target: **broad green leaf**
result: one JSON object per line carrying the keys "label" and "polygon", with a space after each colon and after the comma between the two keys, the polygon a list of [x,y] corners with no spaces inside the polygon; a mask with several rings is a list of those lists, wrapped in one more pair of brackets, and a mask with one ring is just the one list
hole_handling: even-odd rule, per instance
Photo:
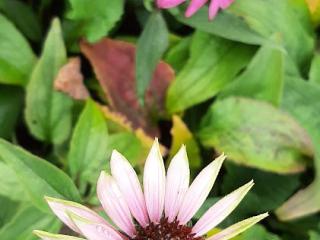
{"label": "broad green leaf", "polygon": [[319,53],[315,53],[313,58],[312,60],[311,67],[309,73],[309,78],[310,82],[320,84],[320,55]]}
{"label": "broad green leaf", "polygon": [[243,233],[241,235],[231,239],[234,240],[255,240],[253,239],[262,240],[280,240],[280,238],[276,235],[268,232],[263,226],[258,224],[252,227]]}
{"label": "broad green leaf", "polygon": [[292,118],[284,112],[275,108],[271,104],[251,99],[236,97],[231,97],[214,103],[206,114],[201,122],[198,136],[203,144],[206,146],[214,147],[218,152],[224,152],[228,155],[228,159],[240,164],[257,168],[264,170],[282,174],[299,172],[304,170],[308,161],[307,157],[313,156],[313,149],[310,138],[303,128]]}
{"label": "broad green leaf", "polygon": [[320,238],[320,233],[318,233],[314,231],[313,231],[309,233],[309,238],[310,236],[309,240],[319,240]]}
{"label": "broad green leaf", "polygon": [[34,41],[39,41],[41,38],[42,32],[41,34],[41,29],[40,22],[32,8],[26,3],[16,0],[0,0],[0,12],[3,12],[17,27],[25,36]]}
{"label": "broad green leaf", "polygon": [[208,21],[208,7],[204,6],[193,16],[190,18],[186,18],[183,11],[171,11],[172,14],[181,22],[189,26],[205,32],[219,36],[228,39],[245,43],[253,44],[258,45],[263,44],[266,40],[261,35],[250,28],[247,23],[237,16],[225,11],[217,15],[214,21]]}
{"label": "broad green leaf", "polygon": [[166,105],[169,112],[173,113],[174,112],[182,111],[189,107],[202,102],[214,96],[222,90],[227,84],[231,82],[239,71],[246,66],[253,53],[254,49],[242,44],[223,39],[203,32],[197,31],[192,39],[191,50],[191,55],[188,61],[169,88],[166,101]]}
{"label": "broad green leaf", "polygon": [[26,85],[28,81],[30,72],[31,72],[36,60],[36,58],[30,46],[26,40],[11,22],[7,18],[0,14],[0,82],[2,83],[18,85]]}
{"label": "broad green leaf", "polygon": [[305,14],[307,7],[305,0],[284,0],[280,1],[276,0],[257,0],[253,1],[249,0],[242,0],[240,1],[235,1],[229,9],[230,12],[242,18],[253,30],[267,38],[271,36],[275,33],[280,33],[285,47],[290,55],[295,61],[300,66],[308,61],[312,53],[314,46],[314,37],[310,29],[312,29],[310,20],[307,14]]}
{"label": "broad green leaf", "polygon": [[0,215],[0,229],[6,224],[14,217],[16,213],[19,209],[20,205],[20,203],[12,200],[7,197],[3,196],[0,193],[0,204],[1,208]]}
{"label": "broad green leaf", "polygon": [[83,1],[75,0],[69,0],[70,6],[71,8],[68,14],[68,18],[77,22],[79,22],[82,27],[79,33],[79,37],[84,36],[90,42],[95,42],[104,36],[106,36],[109,32],[115,25],[120,19],[123,13],[124,7],[124,0],[97,0],[93,1],[89,0],[81,0]]}
{"label": "broad green leaf", "polygon": [[306,188],[299,191],[286,202],[277,212],[278,217],[283,220],[291,220],[315,213],[320,211],[320,194],[319,190],[320,186],[320,134],[319,130],[320,126],[320,100],[319,102],[320,94],[320,85],[297,78],[287,78],[285,84],[285,88],[282,106],[283,109],[293,115],[302,126],[306,129],[312,140],[313,145],[315,149],[315,156],[314,161],[316,173],[316,178],[313,183]]}
{"label": "broad green leaf", "polygon": [[48,162],[31,154],[20,148],[4,140],[0,140],[0,158],[15,172],[16,176],[24,190],[28,193],[33,204],[38,208],[44,211],[50,211],[43,197],[47,196],[66,199],[76,201],[80,201],[80,197],[78,191],[70,178],[66,174],[56,167]]}
{"label": "broad green leaf", "polygon": [[275,33],[280,33],[283,39],[285,47],[288,51],[290,56],[300,65],[307,62],[311,54],[314,47],[314,41],[310,19],[307,7],[305,0],[254,0],[240,0],[234,2],[227,10],[220,12],[213,22],[208,21],[208,11],[207,7],[203,7],[200,11],[191,18],[187,19],[183,16],[183,12],[173,12],[179,21],[206,32],[211,33],[229,39],[246,43],[260,45],[268,41],[270,37]]}
{"label": "broad green leaf", "polygon": [[170,160],[179,150],[183,143],[186,147],[187,152],[190,166],[193,168],[197,168],[201,165],[201,161],[200,150],[198,145],[193,135],[181,118],[175,115],[173,117],[173,124],[172,128],[170,132],[172,136],[172,142],[170,150],[169,156]]}
{"label": "broad green leaf", "polygon": [[163,54],[168,46],[168,32],[165,20],[163,18],[160,12],[157,11],[151,14],[137,43],[136,58],[135,65],[136,71],[136,80],[137,94],[140,102],[144,104],[145,93],[153,77],[154,72],[158,64],[161,59]]}
{"label": "broad green leaf", "polygon": [[22,89],[15,87],[0,85],[0,127],[1,125],[0,132],[0,137],[10,139],[13,135],[15,126],[22,108],[23,97],[23,93]]}
{"label": "broad green leaf", "polygon": [[19,201],[27,201],[28,199],[23,188],[19,183],[19,180],[16,175],[14,171],[4,163],[5,162],[0,161],[0,195],[5,196],[10,199],[12,200]]}
{"label": "broad green leaf", "polygon": [[176,72],[179,72],[183,67],[186,63],[189,57],[190,48],[189,47],[191,43],[191,37],[184,37],[175,45],[173,47],[169,49],[165,56],[165,61],[173,67]]}
{"label": "broad green leaf", "polygon": [[36,229],[41,229],[49,231],[56,232],[61,228],[61,224],[58,218],[52,214],[43,213],[35,207],[30,205],[25,205],[27,206],[22,207],[15,217],[4,226],[0,231],[0,240],[37,240],[38,238],[31,232]]}
{"label": "broad green leaf", "polygon": [[280,103],[283,89],[284,75],[284,56],[285,52],[281,47],[275,44],[266,43],[268,44],[263,45],[251,61],[246,70],[229,85],[222,92],[222,97],[235,96],[242,96],[267,101],[271,103],[277,107]]}
{"label": "broad green leaf", "polygon": [[222,188],[223,196],[233,191],[253,179],[255,184],[246,196],[246,197],[232,214],[228,218],[225,223],[228,225],[232,224],[248,216],[258,214],[262,212],[271,212],[278,208],[282,204],[294,193],[299,186],[300,182],[299,179],[300,175],[282,175],[261,171],[257,169],[240,166],[230,163],[225,163],[226,173],[223,179]]}
{"label": "broad green leaf", "polygon": [[72,176],[81,180],[82,181],[88,181],[94,183],[106,163],[106,154],[108,150],[107,146],[108,138],[108,133],[106,120],[98,105],[95,104],[92,100],[88,100],[85,107],[82,112],[75,127],[70,145],[70,149],[68,157],[68,162]]}
{"label": "broad green leaf", "polygon": [[26,106],[25,115],[28,126],[32,134],[38,139],[56,144],[62,143],[69,135],[71,124],[71,112],[72,100],[62,93],[58,92],[53,89],[53,82],[59,70],[67,61],[66,52],[63,41],[59,20],[55,19],[52,23],[51,28],[49,32],[40,58],[34,69],[29,83],[27,87],[26,98]]}

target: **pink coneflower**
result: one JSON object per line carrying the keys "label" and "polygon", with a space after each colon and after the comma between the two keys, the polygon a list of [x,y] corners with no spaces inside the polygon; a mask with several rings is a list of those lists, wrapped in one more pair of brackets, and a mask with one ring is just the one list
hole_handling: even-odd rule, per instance
{"label": "pink coneflower", "polygon": [[[233,211],[253,185],[252,181],[246,184],[223,198],[210,208],[198,221],[193,227],[188,223],[204,202],[212,188],[225,157],[223,154],[202,170],[189,187],[190,174],[185,146],[182,147],[172,160],[166,174],[162,157],[160,153],[158,141],[156,140],[153,145],[145,164],[143,180],[143,191],[134,170],[127,160],[118,152],[114,151],[111,158],[111,170],[112,176],[102,171],[98,181],[97,188],[98,197],[106,213],[113,222],[114,226],[110,224],[102,217],[88,208],[77,203],[46,197],[47,202],[54,213],[69,227],[77,233],[89,240],[210,240],[227,240],[242,232],[267,216],[267,213],[250,218],[235,224],[210,237],[206,237],[206,233],[218,225]],[[36,235],[45,240],[76,240],[82,239],[69,236],[52,234],[40,231],[35,231]]]}
{"label": "pink coneflower", "polygon": [[[235,0],[211,0],[210,4],[209,5],[209,19],[212,20],[217,14],[220,8],[221,9],[225,9],[229,7],[233,2]],[[190,4],[189,5],[185,14],[186,18],[191,16],[195,13],[209,1],[210,0],[191,0]],[[157,0],[156,2],[158,7],[161,8],[166,9],[175,7],[179,5],[184,2],[186,1],[184,0]]]}

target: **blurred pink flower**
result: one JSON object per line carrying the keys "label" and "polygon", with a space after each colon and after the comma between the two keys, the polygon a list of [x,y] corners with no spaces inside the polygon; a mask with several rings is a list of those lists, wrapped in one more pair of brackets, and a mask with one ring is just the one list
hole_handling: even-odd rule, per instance
{"label": "blurred pink flower", "polygon": [[[206,233],[218,225],[234,210],[253,185],[253,180],[223,198],[211,207],[198,221],[193,227],[187,224],[205,201],[215,181],[225,157],[224,155],[220,156],[201,171],[189,187],[190,175],[186,149],[183,145],[179,151],[172,160],[166,174],[162,157],[160,153],[158,141],[156,139],[145,163],[143,181],[143,191],[136,174],[129,162],[118,152],[114,151],[111,158],[111,170],[112,176],[102,171],[97,186],[97,194],[103,208],[114,224],[113,226],[95,212],[84,206],[73,202],[46,197],[47,203],[60,220],[77,233],[83,236],[88,240],[140,240],[151,239],[155,240],[162,239],[166,240],[177,239],[200,240],[226,240],[232,238],[266,217],[267,213],[244,220],[229,227],[212,236],[205,237]],[[68,240],[78,240],[83,239],[69,236],[52,234],[41,231],[35,231],[36,235],[45,240],[61,239]]]}
{"label": "blurred pink flower", "polygon": [[[211,20],[215,17],[219,10],[220,9],[225,9],[229,7],[233,2],[235,0],[211,0],[210,4],[209,5],[209,19]],[[186,17],[190,17],[195,13],[209,1],[210,0],[191,0],[190,4],[189,5],[185,14]],[[177,6],[186,1],[184,0],[157,0],[157,6],[160,8],[164,8],[164,9],[176,7]]]}

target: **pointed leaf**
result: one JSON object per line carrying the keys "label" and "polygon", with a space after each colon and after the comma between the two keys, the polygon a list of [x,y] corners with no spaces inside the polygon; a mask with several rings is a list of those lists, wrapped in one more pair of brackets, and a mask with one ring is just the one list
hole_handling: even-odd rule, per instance
{"label": "pointed leaf", "polygon": [[52,23],[51,28],[46,39],[42,54],[32,73],[30,81],[27,87],[26,100],[26,106],[25,115],[28,126],[32,134],[38,139],[56,144],[61,143],[69,136],[71,125],[71,99],[62,93],[58,92],[53,89],[54,80],[59,70],[67,61],[66,52],[63,41],[59,20],[55,19]]}
{"label": "pointed leaf", "polygon": [[97,41],[104,36],[106,36],[109,32],[115,25],[120,19],[123,13],[124,5],[125,0],[97,0],[93,1],[89,0],[84,0],[80,1],[76,0],[69,0],[70,5],[71,9],[68,15],[69,18],[81,24],[81,29],[79,33],[80,37],[84,36],[88,40],[91,42]]}
{"label": "pointed leaf", "polygon": [[50,212],[49,208],[44,200],[44,196],[51,196],[59,198],[65,198],[76,201],[80,201],[79,193],[71,179],[63,172],[59,169],[46,161],[35,156],[27,152],[21,148],[13,145],[6,141],[0,139],[0,157],[15,173],[21,185],[30,197],[35,206],[42,210]]}
{"label": "pointed leaf", "polygon": [[107,163],[106,159],[106,155],[108,151],[108,133],[106,121],[102,112],[99,108],[99,106],[89,99],[79,118],[74,130],[70,145],[70,149],[68,157],[68,162],[71,170],[71,174],[74,178],[78,178],[82,181],[87,181],[95,183],[101,171]]}
{"label": "pointed leaf", "polygon": [[168,111],[172,113],[184,110],[189,107],[205,101],[219,93],[227,84],[231,82],[236,75],[241,69],[245,67],[253,53],[253,49],[247,46],[198,31],[197,31],[193,37],[191,47],[191,54],[188,62],[180,72],[174,82],[171,84],[167,95],[166,104]]}
{"label": "pointed leaf", "polygon": [[28,81],[30,72],[31,72],[36,60],[36,58],[30,46],[26,40],[23,36],[9,20],[0,14],[0,82],[2,83],[20,85],[26,85]]}
{"label": "pointed leaf", "polygon": [[245,98],[230,97],[214,103],[209,110],[201,122],[200,129],[198,136],[204,145],[215,147],[218,152],[223,152],[228,153],[228,159],[240,164],[278,173],[292,173],[299,172],[304,170],[308,161],[307,157],[313,156],[313,148],[310,138],[303,128],[290,116],[267,103]]}
{"label": "pointed leaf", "polygon": [[43,229],[49,231],[56,232],[60,229],[61,225],[60,221],[53,215],[41,212],[40,210],[30,205],[25,205],[27,206],[22,207],[13,219],[6,224],[0,231],[0,236],[1,240],[13,240],[11,239],[20,240],[37,240],[38,238],[31,232],[35,229]]}
{"label": "pointed leaf", "polygon": [[157,65],[161,59],[164,52],[168,46],[168,32],[166,24],[160,12],[153,12],[150,16],[137,43],[137,49],[135,65],[136,69],[136,74],[137,94],[140,102],[143,103],[144,101],[145,93],[152,79],[153,73]]}
{"label": "pointed leaf", "polygon": [[260,100],[268,101],[269,102],[276,106],[280,104],[283,89],[284,75],[284,58],[285,52],[280,45],[273,44],[267,43],[261,47],[254,57],[251,61],[246,70],[229,85],[226,88],[222,93],[222,97],[235,96],[241,96],[253,98]]}

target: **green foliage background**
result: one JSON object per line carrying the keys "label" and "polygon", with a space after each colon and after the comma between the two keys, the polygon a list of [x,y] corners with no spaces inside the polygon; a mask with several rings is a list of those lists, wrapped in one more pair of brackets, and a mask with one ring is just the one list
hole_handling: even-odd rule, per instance
{"label": "green foliage background", "polygon": [[[208,21],[206,6],[191,18],[184,18],[185,4],[170,10],[157,10],[152,0],[58,0],[0,0],[0,214],[0,240],[29,240],[36,239],[31,230],[38,229],[57,233],[64,227],[49,210],[43,198],[49,196],[71,200],[92,206],[99,205],[95,193],[96,180],[101,170],[108,170],[111,151],[116,149],[124,154],[141,174],[145,157],[152,138],[158,136],[167,154],[164,161],[168,162],[181,144],[186,144],[193,176],[222,151],[228,156],[217,184],[195,219],[221,197],[252,179],[256,182],[255,186],[236,210],[218,227],[223,227],[250,216],[269,211],[271,216],[234,240],[320,240],[320,124],[320,58],[318,46],[319,38],[319,2],[304,0],[236,0],[232,6],[221,13],[212,21]],[[139,132],[134,126],[123,124],[122,119],[123,108],[113,109],[118,117],[110,118],[101,105],[112,107],[112,103],[103,92],[104,87],[97,81],[98,77],[80,49],[80,42],[85,41],[94,44],[106,37],[132,43],[136,45],[134,84],[128,92],[118,92],[120,101],[122,97],[133,92],[148,125]],[[78,101],[54,88],[55,79],[63,66],[75,55],[82,58],[81,73],[91,97]],[[151,107],[151,114],[144,114],[150,110],[145,95],[160,59],[168,63],[176,75],[164,93],[159,93],[164,112],[158,113]],[[154,135],[149,133],[147,127],[158,129]],[[134,121],[127,116],[126,122]]]}

